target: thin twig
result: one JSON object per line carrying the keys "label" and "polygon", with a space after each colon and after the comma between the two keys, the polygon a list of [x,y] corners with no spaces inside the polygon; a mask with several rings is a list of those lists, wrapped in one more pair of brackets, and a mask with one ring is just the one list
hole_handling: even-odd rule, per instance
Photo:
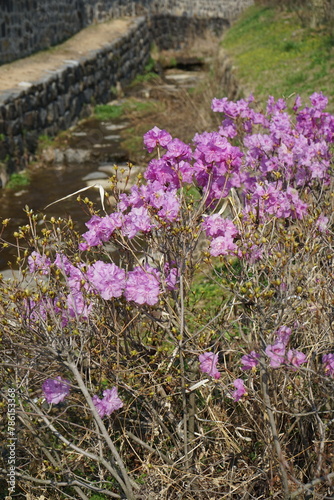
{"label": "thin twig", "polygon": [[264,357],[262,355],[260,372],[261,374],[261,382],[263,397],[263,399],[268,417],[272,433],[275,448],[278,460],[281,473],[281,477],[285,500],[290,498],[287,471],[284,462],[282,450],[279,439],[274,416],[271,406],[268,387],[268,375]]}
{"label": "thin twig", "polygon": [[[21,479],[21,480],[28,481],[47,486],[58,487],[58,488],[63,487],[70,487],[77,486],[84,487],[96,492],[109,496],[120,500],[121,496],[117,494],[93,485],[86,483],[82,480],[80,480],[58,481],[42,479],[31,476],[27,474],[23,474],[15,470],[15,475]],[[8,472],[1,468],[0,472],[4,474]],[[85,498],[89,499],[88,498],[85,494]]]}
{"label": "thin twig", "polygon": [[36,413],[40,416],[47,426],[53,433],[57,438],[61,440],[64,444],[78,453],[97,462],[101,462],[112,475],[120,485],[125,492],[127,490],[126,486],[124,482],[119,475],[104,458],[97,455],[81,448],[73,444],[58,431],[49,420],[37,406],[31,401],[29,401],[31,405],[34,409]]}
{"label": "thin twig", "polygon": [[126,431],[126,436],[127,436],[137,443],[141,445],[142,447],[155,454],[158,454],[161,459],[165,461],[168,465],[174,465],[174,461],[168,458],[165,454],[158,450],[145,443],[139,438],[129,431]]}
{"label": "thin twig", "polygon": [[314,479],[308,483],[303,485],[297,490],[293,492],[290,496],[291,500],[297,497],[301,494],[306,490],[310,490],[312,488],[316,485],[322,482],[331,481],[334,477],[334,472],[333,472],[324,476]]}
{"label": "thin twig", "polygon": [[[65,363],[67,367],[71,370],[76,379],[81,390],[91,410],[95,420],[116,462],[121,471],[124,482],[122,480],[123,485],[122,488],[124,492],[127,496],[128,500],[134,500],[132,486],[139,488],[137,484],[133,481],[131,481],[128,475],[124,464],[116,448],[112,442],[109,435],[107,430],[101,418],[98,413],[90,395],[85,385],[78,369],[75,363],[68,356],[68,359]],[[117,473],[118,479],[119,483],[119,475]]]}

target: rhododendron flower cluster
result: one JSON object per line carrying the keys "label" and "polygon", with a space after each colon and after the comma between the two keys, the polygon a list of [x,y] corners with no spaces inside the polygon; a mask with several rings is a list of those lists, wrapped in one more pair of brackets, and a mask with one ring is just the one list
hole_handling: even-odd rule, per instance
{"label": "rhododendron flower cluster", "polygon": [[251,351],[250,354],[245,355],[241,357],[242,370],[254,370],[258,364],[259,363],[260,355],[254,351]]}
{"label": "rhododendron flower cluster", "polygon": [[172,140],[172,138],[170,134],[164,130],[162,130],[155,126],[155,127],[146,133],[145,133],[143,138],[144,144],[149,153],[152,153],[154,149],[158,146],[166,147],[168,143]]}
{"label": "rhododendron flower cluster", "polygon": [[247,395],[247,391],[243,380],[238,378],[233,383],[233,384],[236,389],[232,394],[233,400],[236,402],[238,402],[243,396]]}
{"label": "rhododendron flower cluster", "polygon": [[[232,256],[242,263],[252,263],[270,258],[276,249],[265,247],[266,238],[252,239],[258,226],[271,227],[269,222],[280,220],[284,229],[309,218],[313,221],[312,234],[325,238],[330,232],[330,219],[320,210],[312,213],[311,194],[321,187],[329,185],[331,177],[331,146],[334,141],[334,117],[325,111],[327,100],[321,93],[314,93],[310,98],[310,106],[302,107],[301,99],[297,96],[291,114],[284,99],[269,97],[265,112],[261,113],[253,109],[253,96],[233,102],[225,98],[212,100],[212,110],[223,115],[218,131],[195,134],[191,146],[155,126],[144,135],[144,146],[149,153],[155,153],[144,172],[142,182],[133,185],[128,192],[115,195],[115,211],[104,216],[94,215],[86,223],[87,228],[78,247],[82,261],[76,256],[75,266],[66,255],[58,253],[53,262],[50,257],[33,251],[28,258],[29,271],[46,275],[55,270],[63,275],[61,292],[51,298],[38,300],[25,300],[30,320],[37,322],[39,317],[45,320],[53,313],[61,318],[61,326],[68,326],[73,319],[87,320],[101,299],[127,301],[138,306],[156,306],[164,293],[176,300],[184,268],[187,264],[179,247],[165,253],[159,239],[162,234],[171,239],[180,234],[184,250],[190,247],[189,241],[204,235],[211,257],[220,257],[224,263],[232,261],[224,257]],[[270,342],[264,344],[261,353],[254,350],[241,357],[241,369],[253,376],[260,362],[274,369],[282,367],[295,371],[307,362],[307,355],[289,346],[292,333],[290,328],[284,325],[278,328]],[[107,250],[108,242],[121,243],[118,248],[130,248],[134,258],[135,244],[143,237],[152,244],[149,265],[139,265],[139,261],[113,263],[107,254],[100,261],[100,250]],[[93,400],[101,419],[124,405],[117,395],[117,388],[104,390],[102,399],[94,395]],[[46,380],[42,387],[47,401],[55,404],[63,400],[69,392],[69,383],[59,378]],[[218,354],[205,352],[199,355],[199,370],[218,380],[222,376],[217,368]],[[334,378],[334,354],[324,354],[322,358],[324,373]],[[238,402],[247,393],[243,379],[235,379],[233,399]],[[233,196],[237,196],[240,206],[238,211],[225,209]],[[187,195],[192,189],[196,191],[194,198]],[[95,259],[91,262],[91,249]]]}
{"label": "rhododendron flower cluster", "polygon": [[100,417],[103,418],[106,416],[110,416],[114,411],[122,407],[123,407],[123,401],[118,397],[117,388],[113,387],[112,389],[107,389],[103,391],[103,399],[98,398],[95,394],[92,399],[95,406]]}
{"label": "rhododendron flower cluster", "polygon": [[330,353],[328,354],[324,354],[322,357],[322,362],[324,365],[324,370],[327,375],[333,378],[334,378],[334,353]]}
{"label": "rhododendron flower cluster", "polygon": [[270,360],[270,367],[277,368],[283,364],[289,365],[294,368],[298,368],[308,360],[305,354],[294,349],[288,350],[286,353],[286,348],[292,334],[291,329],[285,326],[281,326],[276,332],[276,338],[274,344],[266,346],[265,352]]}
{"label": "rhododendron flower cluster", "polygon": [[57,404],[63,401],[69,393],[70,389],[70,382],[58,376],[56,379],[49,379],[45,380],[42,386],[42,390],[46,401],[50,404]]}
{"label": "rhododendron flower cluster", "polygon": [[120,297],[124,291],[126,274],[124,270],[120,268],[113,263],[105,263],[101,261],[97,261],[87,270],[86,276],[89,282],[102,298],[108,300],[114,297]]}
{"label": "rhododendron flower cluster", "polygon": [[[290,328],[286,326],[281,326],[275,333],[275,342],[272,344],[268,344],[265,349],[265,353],[269,360],[270,367],[275,368],[285,365],[293,369],[297,369],[308,360],[305,354],[295,349],[290,349],[286,351],[292,332]],[[250,354],[242,356],[241,361],[243,371],[244,370],[251,370],[255,369],[259,362],[260,358],[260,354],[252,350]]]}
{"label": "rhododendron flower cluster", "polygon": [[80,243],[79,247],[81,250],[85,250],[89,247],[92,247],[100,245],[104,242],[107,242],[116,229],[121,227],[123,223],[124,218],[122,213],[113,213],[102,218],[96,215],[93,216],[86,224],[89,230],[82,235],[86,241],[86,243]]}
{"label": "rhododendron flower cluster", "polygon": [[220,379],[221,375],[217,368],[218,358],[218,354],[216,354],[212,352],[206,352],[200,355],[199,354],[200,369],[203,373],[207,373],[208,374],[212,377],[216,379]]}
{"label": "rhododendron flower cluster", "polygon": [[128,301],[133,301],[139,304],[145,304],[154,305],[158,301],[158,297],[161,291],[160,288],[160,275],[155,269],[147,265],[145,269],[138,267],[128,273],[125,292],[125,296]]}
{"label": "rhododendron flower cluster", "polygon": [[285,359],[285,347],[283,343],[278,341],[275,342],[275,343],[266,347],[265,352],[268,357],[270,361],[270,366],[273,368],[277,368],[283,364]]}
{"label": "rhododendron flower cluster", "polygon": [[46,275],[49,273],[51,261],[46,255],[42,255],[35,251],[34,250],[28,258],[28,262],[29,270],[31,273],[35,272],[39,272],[42,274]]}
{"label": "rhododendron flower cluster", "polygon": [[229,219],[223,219],[219,214],[215,214],[205,218],[203,222],[202,226],[205,231],[207,236],[211,238],[210,251],[211,255],[215,256],[222,255],[226,255],[233,254],[237,249],[236,245],[233,240],[234,237],[238,235],[238,231],[234,224]]}

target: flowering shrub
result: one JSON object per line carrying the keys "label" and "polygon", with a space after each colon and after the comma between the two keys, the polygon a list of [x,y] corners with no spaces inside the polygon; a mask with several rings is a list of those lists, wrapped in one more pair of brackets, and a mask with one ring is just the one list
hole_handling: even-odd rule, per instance
{"label": "flowering shrub", "polygon": [[[253,498],[298,498],[311,490],[321,499],[333,494],[332,448],[334,361],[333,312],[333,244],[332,145],[334,141],[334,117],[325,111],[327,99],[318,92],[310,97],[311,105],[303,108],[298,96],[289,112],[286,101],[269,98],[265,112],[258,111],[252,97],[231,103],[227,98],[213,100],[212,110],[223,115],[219,130],[195,135],[192,146],[155,127],[144,135],[144,146],[153,156],[142,177],[127,193],[117,192],[117,178],[110,180],[114,202],[105,214],[86,202],[91,214],[82,237],[75,232],[70,221],[45,221],[41,237],[36,237],[38,217],[28,209],[29,224],[19,231],[22,283],[5,283],[2,292],[4,363],[8,365],[8,376],[3,385],[13,384],[18,388],[19,414],[26,433],[21,457],[33,455],[49,464],[44,472],[28,471],[24,457],[17,467],[17,478],[25,488],[54,488],[85,499],[88,491],[120,498],[141,498],[166,491],[166,498]],[[63,404],[49,415],[41,394],[50,405]]]}

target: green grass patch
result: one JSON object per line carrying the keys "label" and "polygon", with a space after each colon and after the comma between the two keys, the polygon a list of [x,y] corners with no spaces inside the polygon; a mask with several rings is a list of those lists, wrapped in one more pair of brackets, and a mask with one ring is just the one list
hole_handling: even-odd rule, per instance
{"label": "green grass patch", "polygon": [[144,73],[136,75],[130,86],[132,87],[138,84],[154,80],[159,78],[159,76],[156,71],[155,69],[156,67],[156,63],[153,58],[150,58],[149,62],[147,64],[144,69]]}
{"label": "green grass patch", "polygon": [[329,110],[334,110],[334,87],[332,83],[334,47],[333,38],[321,30],[313,30],[302,26],[297,15],[293,12],[279,11],[268,7],[253,6],[247,10],[223,38],[222,45],[231,57],[237,70],[237,75],[246,92],[253,92],[257,100],[264,102],[271,95],[277,98],[299,94],[304,100],[305,104],[309,104],[307,98],[314,92],[322,91],[329,99]]}
{"label": "green grass patch", "polygon": [[129,117],[134,118],[141,117],[147,114],[158,112],[162,110],[162,105],[156,101],[150,101],[142,100],[134,98],[129,98],[116,104],[96,105],[94,111],[94,117],[102,121],[114,120],[116,119]]}
{"label": "green grass patch", "polygon": [[124,113],[124,107],[121,105],[110,105],[106,104],[108,105],[99,105],[95,106],[94,113],[95,118],[99,120],[104,121],[113,120],[121,117]]}
{"label": "green grass patch", "polygon": [[43,134],[38,137],[38,148],[42,149],[52,146],[54,143],[54,139],[46,135]]}
{"label": "green grass patch", "polygon": [[157,73],[153,72],[149,72],[147,73],[141,74],[136,76],[131,85],[134,86],[138,84],[154,80],[159,78],[159,76]]}
{"label": "green grass patch", "polygon": [[20,172],[22,173],[13,173],[10,177],[9,181],[6,185],[6,189],[11,189],[16,190],[26,186],[29,185],[30,181],[29,175],[25,172]]}
{"label": "green grass patch", "polygon": [[194,327],[196,331],[197,323],[205,324],[217,314],[226,298],[218,281],[214,280],[212,275],[209,270],[208,274],[204,274],[202,271],[197,272],[194,278],[188,297],[189,302],[188,305],[189,309],[193,311],[196,317],[188,317],[188,325],[190,328]]}

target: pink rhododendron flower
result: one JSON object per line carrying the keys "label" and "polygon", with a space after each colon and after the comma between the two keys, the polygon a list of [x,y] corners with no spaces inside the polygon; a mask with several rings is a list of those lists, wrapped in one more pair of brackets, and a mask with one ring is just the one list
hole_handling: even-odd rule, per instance
{"label": "pink rhododendron flower", "polygon": [[330,353],[328,354],[324,354],[322,357],[322,362],[324,365],[324,370],[326,374],[326,375],[330,376],[334,378],[334,353]]}
{"label": "pink rhododendron flower", "polygon": [[218,358],[218,354],[214,354],[213,352],[206,352],[200,355],[199,354],[200,369],[203,373],[207,373],[208,374],[216,379],[219,379],[221,375],[217,369],[216,364],[217,366]]}
{"label": "pink rhododendron flower", "polygon": [[219,130],[219,134],[225,137],[229,138],[233,138],[237,136],[237,129],[235,123],[232,119],[228,118],[227,118],[222,121],[221,127],[220,125]]}
{"label": "pink rhododendron flower", "polygon": [[80,318],[85,320],[88,319],[90,313],[92,309],[92,304],[90,304],[86,301],[84,296],[81,291],[74,291],[67,295],[67,313],[63,310],[60,312],[62,313],[63,325],[65,326],[70,318],[76,318],[79,316]]}
{"label": "pink rhododendron flower", "polygon": [[111,389],[107,389],[103,391],[103,396],[104,396],[102,400],[95,395],[91,398],[94,404],[100,417],[109,416],[111,413],[120,408],[123,407],[123,402],[118,396],[116,386]]}
{"label": "pink rhododendron flower", "polygon": [[165,155],[163,156],[167,159],[175,159],[179,160],[188,161],[192,158],[192,151],[189,145],[185,144],[184,142],[177,138],[175,138],[167,144],[167,151]]}
{"label": "pink rhododendron flower", "polygon": [[237,249],[236,245],[233,240],[233,237],[237,235],[238,231],[236,227],[233,222],[228,219],[223,218],[217,214],[206,217],[204,219],[202,226],[206,233],[206,235],[213,238],[210,245],[210,254],[214,256],[223,255],[229,255],[234,253]]}
{"label": "pink rhododendron flower", "polygon": [[179,179],[176,171],[172,167],[171,163],[163,157],[164,158],[154,159],[150,161],[145,171],[144,176],[148,181],[159,181],[162,185],[166,185],[178,188],[180,185]]}
{"label": "pink rhododendron flower", "polygon": [[237,249],[236,245],[230,237],[226,236],[225,237],[221,236],[220,237],[214,238],[211,242],[209,249],[211,255],[213,256],[226,255],[230,255],[234,253]]}
{"label": "pink rhododendron flower", "polygon": [[70,385],[69,381],[65,380],[59,376],[55,379],[46,379],[42,386],[42,390],[44,394],[46,401],[50,404],[57,404],[63,401],[69,393],[70,389]]}
{"label": "pink rhododendron flower", "polygon": [[207,236],[211,237],[226,236],[234,237],[238,234],[238,230],[231,220],[222,218],[219,214],[215,214],[210,216],[205,217],[202,226],[205,231]]}
{"label": "pink rhododendron flower", "polygon": [[256,351],[251,351],[250,354],[245,355],[241,357],[242,370],[251,370],[255,369],[259,362],[260,356],[261,355],[255,352]]}
{"label": "pink rhododendron flower", "polygon": [[294,349],[290,349],[287,353],[286,357],[289,364],[296,368],[298,368],[304,363],[308,360],[305,354],[301,352]]}
{"label": "pink rhododendron flower", "polygon": [[322,214],[318,217],[318,218],[315,223],[315,225],[320,232],[325,232],[328,228],[328,224],[329,220],[328,217],[327,217]]}
{"label": "pink rhododendron flower", "polygon": [[89,230],[82,235],[86,242],[79,245],[80,250],[85,250],[89,247],[92,247],[100,245],[104,242],[108,241],[113,233],[116,229],[121,227],[123,222],[123,213],[116,212],[102,218],[95,215],[85,224]]}
{"label": "pink rhododendron flower", "polygon": [[277,368],[283,364],[284,363],[285,353],[285,345],[281,342],[277,342],[272,345],[268,345],[265,350],[266,355],[270,358],[270,366],[273,368]]}
{"label": "pink rhododendron flower", "polygon": [[172,140],[172,136],[165,130],[157,128],[156,126],[143,135],[143,140],[144,144],[148,152],[152,153],[155,147],[159,145],[165,148],[170,141]]}
{"label": "pink rhododendron flower", "polygon": [[46,255],[42,255],[35,251],[34,250],[28,258],[29,271],[32,273],[38,271],[45,275],[49,273],[51,262],[51,261]]}
{"label": "pink rhododendron flower", "polygon": [[293,108],[294,111],[296,112],[302,105],[302,101],[300,96],[298,95],[297,94]]}
{"label": "pink rhododendron flower", "polygon": [[157,303],[160,292],[160,276],[157,270],[149,266],[148,265],[145,269],[138,267],[128,273],[125,289],[125,296],[128,301],[133,301],[139,304],[144,304],[153,305]]}
{"label": "pink rhododendron flower", "polygon": [[286,348],[286,346],[288,343],[292,332],[290,328],[285,326],[281,326],[276,332],[276,341],[282,343]]}
{"label": "pink rhododendron flower", "polygon": [[310,100],[312,104],[313,107],[320,111],[322,111],[327,107],[328,103],[328,98],[323,95],[322,92],[318,92],[320,93],[315,92],[310,96]]}
{"label": "pink rhododendron flower", "polygon": [[169,190],[165,192],[150,196],[150,199],[152,206],[158,209],[158,213],[159,217],[170,222],[174,221],[178,216],[180,208],[180,201],[176,190]]}
{"label": "pink rhododendron flower", "polygon": [[146,207],[142,206],[143,207],[136,207],[132,208],[130,212],[125,216],[125,221],[122,228],[122,233],[130,239],[136,236],[140,232],[147,233],[151,231],[152,228],[156,225],[152,223],[151,218]]}
{"label": "pink rhododendron flower", "polygon": [[98,261],[89,267],[87,274],[87,278],[94,288],[104,299],[108,300],[112,298],[116,298],[122,295],[125,285],[126,272],[113,263],[105,263],[101,261]]}
{"label": "pink rhododendron flower", "polygon": [[176,171],[177,169],[178,176],[181,177],[183,183],[187,183],[191,184],[193,181],[194,170],[191,164],[188,162],[181,160],[182,161],[178,161]]}
{"label": "pink rhododendron flower", "polygon": [[244,385],[244,381],[243,380],[238,378],[233,383],[233,384],[236,389],[232,394],[232,396],[235,402],[237,402],[245,395],[247,395],[247,391]]}

